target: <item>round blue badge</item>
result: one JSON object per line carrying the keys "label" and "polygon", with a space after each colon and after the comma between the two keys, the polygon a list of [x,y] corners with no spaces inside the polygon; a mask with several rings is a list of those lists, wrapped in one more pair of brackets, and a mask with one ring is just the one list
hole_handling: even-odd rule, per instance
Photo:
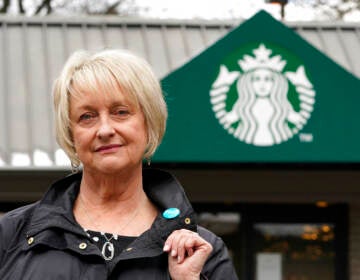
{"label": "round blue badge", "polygon": [[170,208],[166,209],[163,213],[164,214],[162,214],[165,219],[171,219],[175,218],[180,215],[180,210],[177,208]]}

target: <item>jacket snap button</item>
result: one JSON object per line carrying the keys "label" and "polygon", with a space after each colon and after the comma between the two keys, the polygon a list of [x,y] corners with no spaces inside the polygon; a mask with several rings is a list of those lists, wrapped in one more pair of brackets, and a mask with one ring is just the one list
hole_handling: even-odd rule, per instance
{"label": "jacket snap button", "polygon": [[185,218],[185,220],[184,221],[186,225],[187,223],[187,225],[191,223],[191,219],[189,218]]}
{"label": "jacket snap button", "polygon": [[83,250],[87,248],[87,244],[83,242],[84,243],[80,243],[79,246],[80,249]]}
{"label": "jacket snap button", "polygon": [[28,242],[27,240],[28,244],[29,245],[30,245],[34,242],[34,238],[32,237],[28,238]]}

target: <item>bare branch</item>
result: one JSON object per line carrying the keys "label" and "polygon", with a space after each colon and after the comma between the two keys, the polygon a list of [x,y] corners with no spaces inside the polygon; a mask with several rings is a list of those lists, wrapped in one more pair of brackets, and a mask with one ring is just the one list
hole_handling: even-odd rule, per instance
{"label": "bare branch", "polygon": [[41,12],[42,9],[46,8],[46,15],[51,14],[52,10],[51,4],[51,0],[43,0],[41,4],[36,8],[38,9],[36,9],[34,14],[37,15]]}
{"label": "bare branch", "polygon": [[25,14],[25,10],[23,6],[23,0],[18,0],[19,13],[21,14]]}
{"label": "bare branch", "polygon": [[104,13],[105,14],[109,15],[113,15],[119,13],[116,10],[118,6],[124,2],[123,0],[118,0],[120,1],[117,1],[112,4],[108,7],[107,8]]}
{"label": "bare branch", "polygon": [[0,13],[7,13],[8,9],[10,5],[10,0],[4,0],[3,3],[3,5],[0,10]]}

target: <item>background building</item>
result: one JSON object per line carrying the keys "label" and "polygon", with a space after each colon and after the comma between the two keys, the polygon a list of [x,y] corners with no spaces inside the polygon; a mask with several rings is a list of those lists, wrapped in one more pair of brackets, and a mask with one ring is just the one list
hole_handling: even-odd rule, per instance
{"label": "background building", "polygon": [[[146,58],[153,66],[164,87],[170,108],[169,129],[152,165],[173,172],[182,183],[194,204],[202,223],[222,236],[230,248],[241,279],[288,279],[334,279],[338,280],[359,279],[360,245],[360,192],[358,188],[360,153],[358,146],[360,134],[357,130],[359,97],[360,57],[357,51],[360,46],[360,24],[330,23],[293,23],[284,25],[276,21],[263,11],[239,26],[237,22],[191,21],[167,21],[111,18],[42,18],[0,17],[0,211],[5,212],[17,206],[37,200],[52,181],[70,172],[68,161],[55,142],[52,121],[51,86],[67,57],[76,49],[127,48]],[[234,121],[227,128],[221,122],[220,101],[211,98],[217,95],[214,91],[226,85],[233,101],[224,107],[225,114],[233,110],[238,90],[235,80],[246,72],[253,71],[262,57],[268,65],[287,76],[293,94],[300,96],[298,87],[306,88],[308,94],[316,96],[304,102],[312,105],[303,121],[292,127],[290,136],[264,143],[255,141],[257,134],[241,136],[241,130]],[[296,82],[297,71],[303,64],[309,85],[302,86]],[[220,78],[221,64],[231,75]],[[296,112],[300,111],[302,102],[298,102]],[[289,56],[294,56],[294,62],[290,62]],[[280,53],[281,47],[288,52]],[[295,69],[285,70],[292,65]]]}

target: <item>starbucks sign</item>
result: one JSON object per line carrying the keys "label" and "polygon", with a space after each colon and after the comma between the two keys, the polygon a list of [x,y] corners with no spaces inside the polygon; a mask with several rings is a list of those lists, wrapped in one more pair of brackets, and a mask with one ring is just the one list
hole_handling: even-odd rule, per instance
{"label": "starbucks sign", "polygon": [[311,116],[315,102],[315,91],[312,83],[301,60],[289,51],[274,44],[266,43],[247,44],[227,56],[219,66],[219,71],[211,86],[210,95],[211,106],[216,118],[224,129],[238,140],[254,146],[272,146],[288,140],[301,131]]}

